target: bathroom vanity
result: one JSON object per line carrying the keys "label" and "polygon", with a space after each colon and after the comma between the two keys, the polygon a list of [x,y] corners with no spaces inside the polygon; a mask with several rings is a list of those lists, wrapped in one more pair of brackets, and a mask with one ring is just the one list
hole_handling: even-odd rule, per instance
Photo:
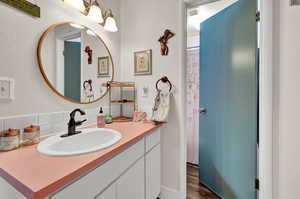
{"label": "bathroom vanity", "polygon": [[[13,151],[0,153],[0,199],[131,199],[155,199],[159,196],[161,184],[160,131],[160,125],[156,125],[146,122],[115,122],[106,126],[106,130],[97,129],[93,126],[76,132],[75,127],[87,121],[88,125],[95,124],[97,112],[91,110],[82,121],[75,121],[75,113],[79,111],[82,116],[85,112],[76,108],[70,115],[69,123],[65,120],[69,113],[65,112],[59,118],[56,113],[51,113],[46,117],[39,114],[32,119],[26,118],[18,123],[18,119],[14,119],[11,123],[4,121],[6,129],[13,128],[23,129],[26,122],[37,123],[42,126],[42,134],[49,131],[53,136],[39,144],[20,148]],[[106,82],[113,82],[115,74],[114,62],[109,49],[100,35],[95,31],[85,25],[72,22],[61,22],[52,25],[45,30],[39,40],[37,50],[37,59],[41,73],[46,83],[53,92],[62,99],[72,103],[84,105],[100,101],[110,90]],[[57,135],[61,131],[56,130],[60,123],[64,123],[63,130],[68,123],[68,131]],[[59,139],[69,139],[63,142]]]}
{"label": "bathroom vanity", "polygon": [[160,180],[160,126],[155,125],[148,123],[141,123],[127,122],[125,123],[114,123],[106,127],[119,131],[122,135],[122,139],[119,142],[112,146],[99,151],[83,155],[64,157],[52,157],[43,155],[37,152],[36,146],[25,147],[18,150],[0,154],[0,176],[18,191],[14,197],[10,195],[3,198],[15,199],[27,198],[30,199],[113,199],[155,199],[159,196],[161,183]]}

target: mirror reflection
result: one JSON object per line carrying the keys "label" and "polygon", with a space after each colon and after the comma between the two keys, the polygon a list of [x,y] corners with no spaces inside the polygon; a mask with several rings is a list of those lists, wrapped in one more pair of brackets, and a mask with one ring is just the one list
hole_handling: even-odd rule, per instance
{"label": "mirror reflection", "polygon": [[39,56],[40,68],[49,86],[59,95],[70,101],[78,103],[90,103],[100,100],[107,92],[107,88],[102,84],[113,80],[114,68],[112,58],[106,45],[103,41],[93,30],[81,25],[73,23],[63,23],[52,26],[45,32],[40,41],[39,48]]}

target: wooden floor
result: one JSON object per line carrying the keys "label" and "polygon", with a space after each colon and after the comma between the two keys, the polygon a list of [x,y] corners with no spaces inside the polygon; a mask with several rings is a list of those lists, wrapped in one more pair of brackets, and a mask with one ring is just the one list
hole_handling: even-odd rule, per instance
{"label": "wooden floor", "polygon": [[190,165],[187,165],[187,199],[220,199],[216,196],[206,188],[200,185],[199,183],[198,172],[198,168],[194,166]]}

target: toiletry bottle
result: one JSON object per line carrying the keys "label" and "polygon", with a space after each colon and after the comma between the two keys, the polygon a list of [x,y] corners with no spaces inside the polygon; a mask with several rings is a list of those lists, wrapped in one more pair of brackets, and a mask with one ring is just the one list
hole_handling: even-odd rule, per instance
{"label": "toiletry bottle", "polygon": [[97,127],[100,128],[104,128],[105,126],[105,116],[104,116],[102,107],[101,106],[100,111],[97,117]]}

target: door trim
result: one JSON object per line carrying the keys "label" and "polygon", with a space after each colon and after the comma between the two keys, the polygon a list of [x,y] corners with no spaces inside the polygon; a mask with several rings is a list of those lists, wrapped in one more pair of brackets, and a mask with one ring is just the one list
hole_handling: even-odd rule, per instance
{"label": "door trim", "polygon": [[260,144],[259,153],[259,165],[258,163],[259,172],[258,174],[260,182],[259,199],[273,199],[273,176],[274,172],[273,167],[273,158],[275,154],[273,151],[273,57],[273,15],[273,0],[260,0],[259,4],[261,12],[261,29],[259,33],[261,38],[260,43],[261,47],[260,52],[260,57],[259,88],[259,101],[260,105],[259,112],[259,124],[260,122],[259,132],[264,132],[259,135]]}
{"label": "door trim", "polygon": [[[274,39],[273,26],[274,21],[273,18],[274,0],[259,0],[259,5],[261,13],[261,28],[259,33],[260,37],[260,61],[259,84],[259,101],[260,105],[259,110],[259,122],[260,124],[259,131],[265,133],[260,133],[259,137],[260,141],[259,158],[258,165],[260,185],[259,195],[259,199],[273,199],[277,198],[275,191],[272,186],[275,186],[276,176],[276,167],[273,168],[273,161],[276,166],[276,149],[275,138],[273,143],[273,71],[273,62],[274,58],[273,45],[273,37]],[[182,133],[183,138],[180,144],[181,148],[180,159],[182,160],[180,164],[180,190],[182,198],[186,198],[186,167],[187,153],[186,155],[187,147],[187,137],[183,129]],[[190,7],[188,4],[185,4],[183,13],[181,21],[186,32],[186,9]],[[207,1],[208,0],[197,0],[198,5]],[[182,40],[186,41],[187,37],[184,33]],[[184,50],[182,56],[186,57]],[[181,105],[185,108],[184,104]],[[184,110],[184,111],[186,115],[186,110]],[[273,176],[275,176],[273,181]]]}

